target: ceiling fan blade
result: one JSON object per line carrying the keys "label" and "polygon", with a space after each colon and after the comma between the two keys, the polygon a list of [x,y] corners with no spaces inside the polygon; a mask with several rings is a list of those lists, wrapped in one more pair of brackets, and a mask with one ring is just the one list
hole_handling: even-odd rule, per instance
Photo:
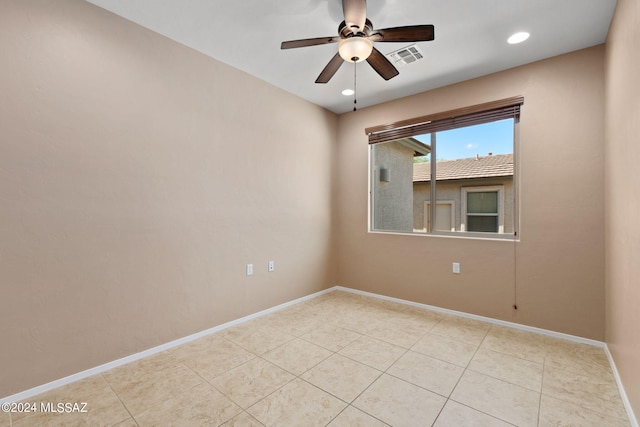
{"label": "ceiling fan blade", "polygon": [[434,25],[416,25],[414,26],[407,26],[383,29],[376,30],[370,35],[369,39],[378,42],[406,42],[429,41],[434,40]]}
{"label": "ceiling fan blade", "polygon": [[314,83],[327,83],[334,75],[338,70],[344,61],[338,53],[337,53],[324,68]]}
{"label": "ceiling fan blade", "polygon": [[323,37],[306,39],[287,41],[281,43],[281,49],[287,49],[303,47],[319,45],[334,43],[340,41],[340,37],[337,36],[333,37]]}
{"label": "ceiling fan blade", "polygon": [[364,30],[366,19],[366,0],[342,0],[345,22],[347,27],[351,28],[353,33],[363,32]]}
{"label": "ceiling fan blade", "polygon": [[398,75],[399,73],[392,63],[379,51],[374,47],[371,54],[367,59],[367,61],[372,67],[380,76],[386,80],[388,80]]}

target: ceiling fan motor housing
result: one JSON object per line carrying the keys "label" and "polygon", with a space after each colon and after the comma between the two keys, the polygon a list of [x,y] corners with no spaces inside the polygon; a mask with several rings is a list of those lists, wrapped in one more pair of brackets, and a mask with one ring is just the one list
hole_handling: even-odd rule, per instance
{"label": "ceiling fan motor housing", "polygon": [[362,31],[360,31],[359,27],[351,27],[347,26],[346,22],[342,21],[338,29],[338,33],[341,38],[346,38],[354,36],[358,36],[367,37],[372,34],[373,26],[372,22],[366,18],[364,27]]}

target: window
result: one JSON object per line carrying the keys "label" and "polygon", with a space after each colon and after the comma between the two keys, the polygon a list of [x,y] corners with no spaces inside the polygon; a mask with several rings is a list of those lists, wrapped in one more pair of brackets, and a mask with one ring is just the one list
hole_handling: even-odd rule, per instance
{"label": "window", "polygon": [[517,222],[516,195],[515,141],[522,97],[517,97],[367,129],[371,146],[370,175],[371,231],[382,231],[429,234],[454,234],[475,237],[510,237],[515,235]]}
{"label": "window", "polygon": [[504,233],[504,198],[503,186],[491,186],[487,187],[463,187],[461,197],[463,205],[462,212],[461,231],[493,233]]}
{"label": "window", "polygon": [[455,201],[452,200],[448,201],[444,201],[438,200],[436,204],[436,217],[437,221],[431,222],[430,200],[425,202],[424,210],[425,226],[423,230],[413,230],[416,231],[429,232],[433,230],[438,231],[455,231]]}

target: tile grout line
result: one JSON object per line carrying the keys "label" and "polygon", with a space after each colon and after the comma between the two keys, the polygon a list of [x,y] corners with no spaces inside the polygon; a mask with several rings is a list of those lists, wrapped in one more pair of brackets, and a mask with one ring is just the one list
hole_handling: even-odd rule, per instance
{"label": "tile grout line", "polygon": [[[133,415],[130,410],[127,406],[122,400],[122,399],[118,393],[114,390],[110,382],[104,377],[103,373],[99,373],[100,376],[117,398],[120,403],[125,409],[132,419],[136,425],[139,425],[136,419]],[[126,420],[121,420],[124,421]]]}
{"label": "tile grout line", "polygon": [[[369,338],[384,342],[388,344],[394,345],[400,348],[404,348],[405,350],[402,354],[393,361],[385,370],[381,371],[381,374],[373,381],[361,392],[355,397],[349,405],[353,406],[352,403],[356,400],[363,394],[381,377],[386,374],[399,380],[404,381],[417,387],[423,388],[423,389],[433,393],[437,394],[430,390],[425,389],[422,387],[397,377],[389,373],[388,372],[394,364],[409,352],[413,346],[428,334],[431,329],[432,329],[444,319],[444,315],[440,320],[433,325],[417,340],[410,347],[406,348],[372,336],[364,334]],[[355,408],[380,421],[388,425],[387,423],[379,419],[373,415],[358,408],[355,405],[354,408]],[[435,421],[444,407],[444,404],[443,406],[434,420]],[[448,400],[448,398],[445,402],[445,406]]]}
{"label": "tile grout line", "polygon": [[[446,314],[461,318],[465,318],[490,324],[489,332],[495,326],[501,326],[520,331],[532,333],[575,344],[583,344],[598,348],[604,348],[604,344],[593,340],[583,338],[527,326],[499,320],[454,311],[437,307],[433,307],[417,303],[413,303],[399,299],[372,294],[364,291],[352,290],[348,288],[336,287],[340,290],[347,292],[352,292],[358,295],[367,296],[374,298],[406,305],[433,312]],[[529,390],[539,393],[538,419],[540,417],[541,401],[543,393],[543,388],[541,383],[540,391],[534,390],[491,375],[483,374],[500,381]],[[524,361],[531,362],[527,359],[498,351],[495,352],[517,358]],[[593,411],[604,417],[612,416],[609,414],[605,414],[599,411]],[[557,399],[564,402],[575,405],[575,403],[562,399]],[[472,358],[473,359],[480,347],[479,345]],[[543,375],[546,364],[547,363],[543,363]],[[468,363],[463,374],[468,370]],[[457,341],[456,338],[446,337]],[[469,370],[473,372],[477,371]]]}
{"label": "tile grout line", "polygon": [[[444,402],[444,403],[438,412],[438,413],[431,424],[432,427],[438,422],[438,417],[439,419],[441,414],[442,416],[442,411],[444,411],[444,407],[447,406],[447,402],[448,404],[450,399],[451,401],[451,396],[458,385],[458,384],[462,378],[462,376],[467,368],[465,367],[461,375],[460,373],[460,378],[458,378],[458,380],[451,390],[451,391]],[[433,325],[421,339],[427,336],[427,334],[442,322],[447,316],[445,315],[434,325]],[[415,347],[415,344],[411,347],[411,348]],[[437,334],[433,334],[431,335],[435,335]]]}
{"label": "tile grout line", "polygon": [[[471,362],[479,350],[492,327],[490,324],[482,339],[475,349],[474,353],[465,367],[461,367],[463,371],[448,396],[443,395],[420,385],[399,377],[388,372],[398,360],[411,351],[423,355],[422,353],[412,350],[417,343],[426,336],[439,324],[448,316],[446,314],[433,325],[412,345],[408,348],[405,348],[405,352],[400,356],[388,367],[383,371],[381,375],[359,394],[354,401],[361,395],[376,381],[384,374],[388,375],[401,381],[406,382],[422,389],[440,396],[446,398],[444,405],[440,409],[432,425],[436,423],[444,408],[451,398],[453,392],[459,383]],[[470,408],[476,411],[484,414],[490,417],[503,421],[509,424],[513,424],[502,419],[486,413],[477,409],[456,401],[453,401],[459,404]],[[457,342],[465,342],[446,335],[432,334],[438,336],[447,338]],[[424,356],[460,367],[447,361],[428,355]],[[370,338],[374,339],[394,345],[394,344],[369,335],[364,335]],[[518,385],[487,375],[488,376],[498,380],[503,381],[509,384],[518,386]],[[430,310],[426,309],[426,311],[433,312]],[[395,326],[401,327],[400,324]],[[403,348],[405,347],[397,346]]]}
{"label": "tile grout line", "polygon": [[637,418],[629,399],[625,388],[612,355],[609,348],[605,342],[604,352],[611,367],[618,390],[625,410],[630,423],[632,427],[639,427],[640,425]]}
{"label": "tile grout line", "polygon": [[[262,354],[257,354],[250,350],[243,347],[239,344],[225,337],[222,338],[240,347],[254,355],[255,357],[245,362],[218,375],[218,377],[230,371],[246,364],[251,361],[259,358],[263,361],[279,368],[293,376],[293,378],[274,390],[250,405],[249,407],[245,408],[235,401],[229,396],[220,390],[203,377],[197,371],[191,370],[206,382],[239,407],[242,411],[247,413],[248,415],[257,420],[252,414],[248,412],[248,409],[284,388],[285,386],[298,379],[315,388],[336,398],[347,404],[338,414],[329,421],[329,424],[331,422],[351,404],[327,391],[307,381],[300,376],[317,366],[324,361],[336,354],[338,354],[338,352],[323,347],[299,337],[292,335],[292,339]],[[332,354],[321,360],[300,374],[296,374],[262,357],[264,354],[282,347],[296,339],[299,339],[322,348],[331,352]],[[189,365],[188,369],[192,369]],[[258,420],[261,424],[263,423]]]}
{"label": "tile grout line", "polygon": [[[378,371],[381,373],[375,379],[356,396],[352,401],[348,403],[348,406],[352,406],[356,409],[370,416],[375,419],[380,421],[389,426],[389,424],[380,419],[373,415],[353,405],[353,401],[354,402],[361,396],[376,382],[385,374],[390,375],[387,372],[389,368],[410,350],[405,348],[405,352],[400,356],[388,367],[383,371]],[[366,335],[368,338],[374,338],[370,336]],[[375,370],[376,368],[371,367]],[[360,363],[362,362],[357,362]]]}
{"label": "tile grout line", "polygon": [[[253,403],[246,409],[216,387],[200,373],[190,366],[189,361],[198,359],[194,356],[184,360],[176,358],[177,363],[185,367],[191,372],[196,374],[204,383],[208,384],[240,408],[242,411],[230,418],[232,419],[242,413],[254,418],[248,411],[248,409],[270,396],[279,391],[295,380],[299,379],[317,389],[332,396],[346,404],[346,406],[335,415],[328,423],[329,424],[342,414],[350,405],[356,410],[360,411],[386,424],[385,422],[352,404],[385,374],[440,396],[445,397],[445,401],[434,420],[433,423],[437,423],[438,418],[442,415],[444,408],[451,399],[456,403],[484,414],[490,417],[512,424],[496,416],[491,415],[465,404],[455,401],[451,397],[459,385],[463,376],[468,372],[478,373],[505,383],[529,390],[534,391],[528,388],[494,376],[480,372],[470,368],[472,362],[479,353],[485,344],[489,345],[487,339],[490,335],[500,339],[502,338],[491,334],[494,329],[502,325],[475,319],[471,319],[473,320],[489,324],[489,328],[486,330],[482,339],[476,347],[470,359],[462,368],[462,372],[448,396],[444,396],[410,381],[405,380],[394,375],[389,372],[401,358],[406,356],[410,352],[414,352],[438,360],[448,363],[450,362],[425,354],[413,350],[417,343],[429,335],[447,338],[457,342],[465,342],[446,335],[435,334],[431,332],[435,327],[443,322],[450,315],[446,313],[440,319],[423,332],[417,340],[413,344],[408,347],[400,346],[380,338],[355,330],[327,321],[333,326],[358,335],[358,337],[354,339],[344,346],[337,350],[332,350],[303,338],[304,334],[300,336],[288,333],[285,333],[291,338],[286,341],[267,351],[260,354],[250,350],[230,339],[223,336],[219,337],[249,353],[254,357],[246,361],[225,371],[225,372],[215,376],[217,377],[245,365],[250,362],[259,359],[266,363],[276,366],[294,377],[288,381],[257,401]],[[302,377],[304,374],[335,355],[338,355],[373,369],[380,372],[350,403],[316,385],[309,382]],[[309,343],[329,351],[330,354],[310,367],[300,374],[296,374],[264,358],[265,354],[285,346],[297,339]],[[361,338],[366,338],[398,347],[405,350],[389,364],[386,368],[382,370],[348,356],[339,353]],[[545,348],[542,364],[542,373],[538,403],[537,424],[540,425],[541,415],[541,403],[543,394],[563,402],[578,406],[582,405],[560,398],[555,397],[544,393],[543,388],[544,380],[548,365],[551,360],[549,356],[551,348]],[[107,384],[109,388],[116,396],[121,405],[123,406],[133,421],[138,424],[128,407],[124,403],[118,393],[116,393],[112,385],[104,376],[104,372],[99,372],[100,376]],[[393,319],[401,320],[401,318],[392,316],[388,318],[385,318],[384,322],[395,328],[401,329],[404,327],[401,323],[396,324]],[[342,310],[348,310],[349,306],[346,304],[334,313],[325,313],[325,316],[339,314],[342,320],[348,320]],[[495,351],[496,353],[516,358],[524,361],[531,362],[530,360],[510,354],[485,348],[485,350]],[[285,334],[284,326],[280,327],[270,326],[273,329]],[[609,414],[605,414],[598,411],[593,411],[604,418],[612,416]],[[13,417],[9,413],[9,425],[13,426],[14,422]],[[427,308],[418,307],[422,310],[431,312],[435,312]],[[370,313],[360,313],[364,315],[376,315],[375,311]],[[175,357],[173,350],[178,347],[167,349]],[[393,310],[392,308],[380,307],[384,310]],[[323,310],[319,313],[324,313],[325,307],[319,307]],[[160,371],[168,367],[153,370]],[[316,326],[313,330],[317,330]],[[460,365],[452,364],[456,366]]]}
{"label": "tile grout line", "polygon": [[[466,365],[463,369],[463,371],[451,392],[447,398],[447,402],[450,400],[459,404],[463,405],[488,416],[511,424],[513,424],[501,418],[492,415],[482,411],[478,409],[452,399],[451,397],[455,391],[471,363],[480,349],[486,338],[488,334],[491,329],[491,326],[487,331],[478,345],[476,349]],[[470,370],[472,372],[476,371]]]}
{"label": "tile grout line", "polygon": [[[586,406],[582,403],[577,403],[560,396],[543,392],[545,391],[543,387],[541,390],[541,398],[543,396],[571,405],[586,409],[604,418],[614,418],[612,419],[627,421],[631,424],[631,419],[627,413],[627,419],[620,418],[614,415],[602,412],[589,406]],[[543,368],[543,381],[544,379],[544,372],[547,370]],[[546,369],[546,356],[545,358],[545,367]],[[623,404],[623,408],[626,410],[624,407],[624,402],[620,402]],[[617,387],[616,389],[619,394],[619,390]],[[551,367],[553,369],[557,368]]]}
{"label": "tile grout line", "polygon": [[[349,359],[357,363],[362,363],[341,354],[339,352],[357,340],[363,337],[369,337],[368,335],[355,331],[350,330],[346,328],[341,328],[349,331],[358,333],[360,336],[343,347],[340,350],[336,351],[331,350],[306,340],[305,341],[318,346],[327,350],[332,351],[332,355],[328,356],[305,371],[298,376],[299,379],[316,388],[348,404],[326,424],[327,426],[349,407],[352,407],[383,423],[388,425],[374,416],[352,405],[353,402],[367,389],[380,378],[383,373],[382,372],[360,393],[350,402],[344,400],[330,392],[300,377],[305,373],[316,367],[323,362],[335,355],[338,355]],[[362,365],[378,370],[377,369],[365,364]],[[341,327],[336,325],[332,323],[334,326]]]}
{"label": "tile grout line", "polygon": [[246,323],[252,320],[258,319],[268,314],[276,313],[293,306],[330,294],[335,291],[337,287],[332,287],[256,312],[212,327],[141,351],[58,379],[49,382],[14,394],[0,398],[3,402],[19,402],[44,393],[111,370],[160,353],[217,333],[232,327]]}
{"label": "tile grout line", "polygon": [[[475,350],[473,355],[470,360],[463,369],[463,372],[453,388],[449,396],[444,396],[436,392],[432,391],[412,382],[396,376],[388,372],[399,359],[406,355],[409,351],[413,351],[412,349],[420,340],[426,336],[439,324],[449,315],[445,313],[442,317],[427,330],[422,334],[420,338],[409,347],[398,346],[398,345],[371,335],[336,324],[332,322],[332,326],[333,325],[339,328],[358,333],[362,337],[366,337],[374,340],[379,341],[405,349],[405,351],[390,364],[385,370],[381,371],[380,370],[381,374],[373,381],[361,392],[350,402],[346,402],[348,406],[353,406],[352,403],[359,397],[369,389],[381,376],[385,374],[397,379],[408,383],[432,393],[443,397],[446,399],[444,405],[440,409],[437,416],[434,420],[434,424],[435,423],[449,400],[451,395],[457,386],[462,377],[466,371],[471,361],[475,356],[480,349],[481,346],[493,325],[489,324],[489,327],[485,333],[481,341],[477,346]],[[371,366],[354,359],[352,359],[347,356],[341,355],[344,357],[346,357],[353,361],[370,367],[377,370],[377,368]],[[464,342],[448,336],[447,335],[433,334],[434,335],[444,337],[459,342]],[[503,420],[481,411],[475,408],[470,408],[493,418]],[[400,328],[403,325],[395,324],[392,319],[388,321],[393,324],[392,325]],[[420,307],[420,309],[432,313],[436,313],[433,311],[428,309],[424,309]],[[315,387],[325,392],[328,392],[313,384],[309,383]],[[344,402],[345,401],[329,392],[328,393]],[[364,412],[364,413],[377,419],[376,417],[371,414]],[[341,350],[335,351],[334,354],[339,354]],[[343,349],[349,345],[352,343],[348,343]],[[509,382],[504,381],[509,384],[516,385]],[[446,363],[451,363],[443,360],[442,361]],[[456,402],[464,406],[469,406]],[[431,357],[433,356],[424,355],[427,357]],[[433,358],[437,360],[442,360],[437,358]],[[360,409],[354,406],[354,408],[360,410]],[[301,380],[306,381],[302,377]],[[470,320],[476,320],[475,318]],[[419,354],[423,353],[417,352]],[[494,379],[501,380],[496,378]],[[316,345],[318,344],[312,343]]]}
{"label": "tile grout line", "polygon": [[[349,407],[351,407],[387,425],[389,425],[375,416],[353,405],[353,403],[373,385],[384,374],[398,378],[387,372],[399,359],[409,352],[411,347],[406,348],[359,331],[342,326],[331,322],[333,326],[352,332],[356,333],[360,336],[347,344],[339,350],[335,351],[328,349],[301,337],[298,338],[327,350],[332,351],[332,354],[297,376],[300,379],[310,385],[346,403],[348,405],[340,411],[336,416],[329,421],[328,425]],[[330,392],[300,377],[305,373],[309,371],[334,355],[338,355],[346,358],[356,363],[358,363],[378,371],[380,373],[374,380],[349,402],[344,400]],[[349,357],[340,353],[344,349],[362,337],[364,337],[401,348],[405,350],[402,354],[395,359],[384,371],[377,368]],[[416,342],[423,338],[428,332],[427,330]]]}
{"label": "tile grout line", "polygon": [[[238,402],[234,401],[231,397],[224,393],[220,390],[206,378],[185,362],[184,364],[187,368],[199,377],[207,384],[217,391],[226,398],[241,409],[240,413],[236,414],[228,420],[225,420],[222,424],[227,422],[237,416],[241,413],[247,410],[241,406]],[[236,367],[232,368],[225,372],[225,373],[230,371],[247,363],[256,358],[253,358],[248,361],[244,362]]]}
{"label": "tile grout line", "polygon": [[[226,371],[218,376],[220,376],[249,362],[258,358],[265,362],[275,366],[293,376],[293,378],[274,390],[250,405],[249,407],[245,408],[231,398],[208,381],[206,378],[202,377],[204,380],[239,407],[245,412],[255,419],[247,410],[285,387],[285,386],[298,379],[342,401],[344,401],[336,396],[301,378],[303,374],[317,366],[324,361],[336,354],[337,352],[302,338],[307,333],[297,336],[290,334],[293,338],[262,354],[258,354],[244,347],[240,344],[226,337],[222,337],[226,340],[240,347],[254,355],[255,357],[237,366]],[[264,354],[282,347],[296,339],[298,339],[317,346],[332,353],[300,374],[296,374],[262,357]],[[348,405],[336,415],[336,417],[341,413],[349,406],[349,402],[344,402]],[[283,331],[276,327],[281,333]],[[334,417],[329,422],[333,421]]]}
{"label": "tile grout line", "polygon": [[600,341],[564,333],[541,328],[494,318],[464,312],[416,302],[355,289],[339,286],[334,286],[334,290],[355,294],[380,300],[394,302],[399,304],[417,308],[424,309],[461,318],[475,320],[493,325],[503,326],[512,329],[535,333],[540,335],[588,345],[601,348],[604,348],[604,343]]}
{"label": "tile grout line", "polygon": [[[329,421],[326,425],[330,424],[332,422],[343,412],[349,407],[352,406],[353,401],[355,401],[359,395],[350,402],[346,401],[332,393],[302,378],[302,375],[321,364],[323,362],[335,355],[345,356],[339,354],[339,351],[334,351],[318,345],[318,344],[310,342],[298,337],[300,339],[324,349],[333,353],[299,374],[295,374],[280,367],[274,363],[264,359],[263,360],[280,368],[293,375],[295,377],[288,382],[251,405],[251,407],[275,393],[297,379],[298,379],[315,388],[345,403],[347,405],[332,418]],[[354,406],[355,409],[359,410],[375,419],[387,424],[370,414],[361,410]],[[377,380],[381,376],[378,376],[367,388]],[[259,354],[257,357],[262,358]]]}
{"label": "tile grout line", "polygon": [[161,352],[232,327],[261,317],[265,315],[278,312],[301,303],[312,301],[317,298],[332,294],[334,292],[342,292],[353,295],[357,295],[419,308],[441,313],[493,323],[514,329],[518,329],[590,345],[602,347],[604,343],[579,337],[514,323],[461,312],[409,301],[377,294],[339,286],[334,286],[315,293],[296,299],[281,304],[213,327],[125,357],[91,368],[3,398],[3,400],[9,402],[20,401],[97,374]]}
{"label": "tile grout line", "polygon": [[[346,402],[331,393],[328,393],[340,400],[341,400],[346,403],[347,403],[347,407],[349,406],[353,406],[352,403],[374,383],[379,379],[381,375],[386,373],[386,374],[394,377],[397,378],[393,375],[389,373],[388,372],[388,371],[398,360],[409,352],[415,345],[419,340],[423,338],[437,325],[444,320],[445,316],[438,321],[438,322],[433,325],[426,331],[422,334],[421,338],[418,339],[412,346],[408,348],[400,346],[397,346],[405,349],[405,351],[400,356],[396,358],[394,362],[391,363],[385,370],[381,371],[381,374],[366,388],[357,396],[351,401],[353,402]],[[369,335],[366,333],[362,333],[358,331],[352,330],[351,329],[336,325],[332,323],[334,325],[333,326],[350,331],[357,333],[359,337],[353,340],[348,344],[343,347],[339,350],[336,351],[328,349],[332,354],[328,356],[311,367],[305,371],[306,372],[313,368],[324,361],[325,360],[332,356],[337,354],[350,359],[351,360],[358,363],[363,363],[359,361],[358,360],[352,359],[348,356],[347,356],[340,354],[340,350],[341,351],[360,338],[365,337],[374,340],[387,343],[391,345],[395,345],[384,340],[380,340],[379,338]],[[476,356],[482,345],[485,341],[486,338],[489,334],[492,328],[492,325],[487,331],[483,337],[482,341],[478,345],[475,350],[473,355],[470,360],[471,362],[475,356]],[[301,339],[314,345],[319,345],[317,344],[300,337],[295,337],[295,335],[292,339],[286,342],[271,350],[270,351],[274,350],[283,346],[297,338]],[[304,381],[313,386],[323,391],[323,393],[327,391],[315,385],[310,383],[300,376],[304,374],[304,372],[303,373],[299,375],[295,375],[295,377],[299,378]],[[262,355],[258,355],[252,352],[255,356],[260,358],[267,362],[272,363],[262,357]],[[463,368],[463,374],[467,371],[469,366],[470,362]],[[540,412],[540,402],[541,396],[539,400],[538,414],[538,418],[539,420]],[[462,374],[460,378],[454,387],[452,391],[453,394],[453,391],[457,386],[462,376]],[[377,368],[371,366],[365,363],[364,362],[363,365],[368,366],[377,370]],[[450,397],[447,397],[445,404],[450,400]],[[506,382],[513,385],[518,385],[507,381],[504,382]],[[499,352],[496,353],[505,354],[510,356],[512,356],[505,353]],[[518,358],[518,359],[527,361],[526,359]],[[442,407],[438,416],[439,416],[444,406]],[[416,384],[413,385],[417,386],[422,388],[424,388]],[[340,412],[341,414],[346,408],[346,407]],[[400,380],[405,381],[404,379],[398,378]],[[541,390],[538,394],[542,395]],[[499,378],[495,378],[502,381],[504,381]],[[401,325],[397,325],[395,326],[401,327]],[[285,386],[284,385],[278,389],[278,390],[283,387]],[[319,346],[322,348],[327,348],[325,347]],[[543,372],[544,370],[544,363],[543,365]],[[414,383],[408,382],[412,385]],[[430,392],[431,390],[426,389]],[[373,415],[366,413],[371,416]],[[488,414],[487,414],[485,415],[492,416]],[[235,344],[239,345],[240,344],[234,343]],[[292,372],[286,371],[290,373]],[[339,414],[335,416],[337,417]],[[491,375],[488,376],[492,377]],[[527,387],[522,387],[525,388]],[[436,419],[437,421],[437,416]]]}
{"label": "tile grout line", "polygon": [[541,411],[542,405],[541,407],[543,394],[544,384],[544,380],[547,355],[547,351],[545,351],[545,354],[543,358],[543,366],[541,380],[540,389],[539,408],[538,413],[537,426],[540,426]]}

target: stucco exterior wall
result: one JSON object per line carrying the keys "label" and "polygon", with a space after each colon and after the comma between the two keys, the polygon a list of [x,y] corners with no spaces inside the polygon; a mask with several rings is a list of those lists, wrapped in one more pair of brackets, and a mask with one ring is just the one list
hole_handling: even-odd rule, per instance
{"label": "stucco exterior wall", "polygon": [[[462,187],[468,187],[491,186],[502,186],[504,193],[504,234],[513,234],[514,214],[514,190],[512,177],[505,179],[475,179],[451,181],[439,181],[436,183],[437,195],[437,201],[454,201],[454,220],[455,231],[461,231],[462,210]],[[413,206],[413,224],[414,230],[421,230],[425,228],[425,202],[430,200],[430,185],[427,181],[414,183]]]}
{"label": "stucco exterior wall", "polygon": [[[396,142],[388,142],[388,143],[373,145],[371,153],[372,165],[372,196],[374,201],[372,205],[373,211],[373,230],[390,230],[412,232],[413,216],[413,187],[412,183],[413,169],[413,157],[414,151]],[[389,174],[389,182],[383,182],[380,178],[380,171],[383,167]]]}

